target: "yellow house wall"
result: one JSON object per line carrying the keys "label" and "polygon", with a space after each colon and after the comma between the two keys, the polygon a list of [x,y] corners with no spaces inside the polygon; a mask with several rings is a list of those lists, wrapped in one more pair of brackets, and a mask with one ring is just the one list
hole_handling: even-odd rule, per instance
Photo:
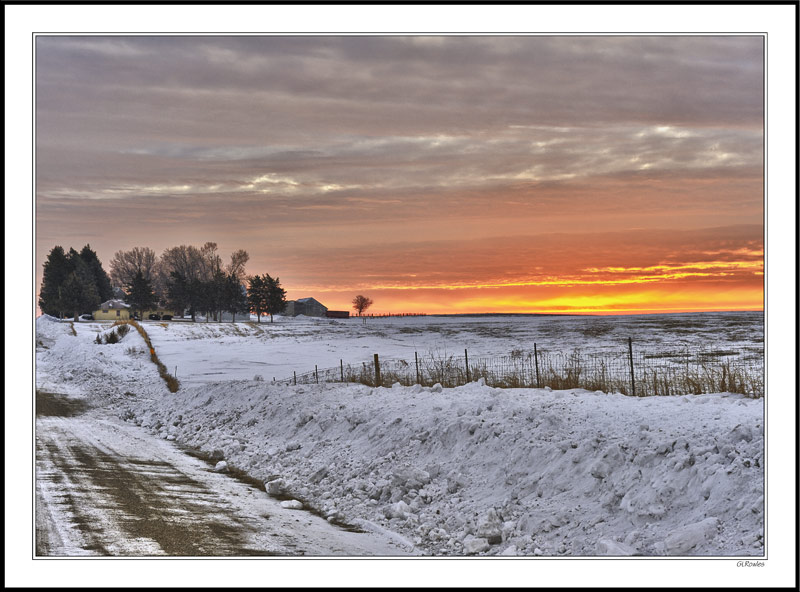
{"label": "yellow house wall", "polygon": [[125,309],[118,310],[121,315],[117,316],[117,309],[109,309],[106,313],[101,310],[94,311],[93,315],[95,320],[129,320],[130,316],[129,310]]}

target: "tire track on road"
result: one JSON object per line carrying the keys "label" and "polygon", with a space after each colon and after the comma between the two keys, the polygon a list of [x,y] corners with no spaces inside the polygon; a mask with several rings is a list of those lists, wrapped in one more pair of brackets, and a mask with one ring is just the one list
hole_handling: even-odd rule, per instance
{"label": "tire track on road", "polygon": [[[256,534],[256,527],[245,517],[237,516],[235,508],[215,492],[166,461],[141,458],[126,458],[84,441],[72,431],[72,421],[55,417],[37,421],[37,500],[36,555],[62,554],[208,556],[292,555],[292,551],[273,547],[259,548],[248,545],[249,535]],[[58,532],[58,523],[63,527],[66,518],[68,525],[65,535]]]}
{"label": "tire track on road", "polygon": [[286,509],[258,488],[212,470],[205,462],[181,452],[173,443],[151,436],[139,428],[112,418],[103,409],[90,409],[82,399],[37,392],[36,447],[35,556],[181,556],[185,557],[299,555],[332,556],[391,556],[409,554],[386,536],[345,531],[308,511]]}

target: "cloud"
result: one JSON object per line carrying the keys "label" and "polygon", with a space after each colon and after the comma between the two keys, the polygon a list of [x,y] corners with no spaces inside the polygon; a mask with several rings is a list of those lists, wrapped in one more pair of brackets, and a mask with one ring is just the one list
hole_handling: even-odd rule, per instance
{"label": "cloud", "polygon": [[[468,283],[469,269],[491,284],[527,278],[525,270],[504,263],[494,277],[490,272],[499,262],[471,248],[467,258],[439,242],[485,240],[504,245],[507,238],[564,232],[574,242],[583,231],[667,228],[692,229],[739,224],[760,224],[763,216],[763,39],[758,36],[203,36],[39,36],[36,42],[36,206],[38,231],[48,237],[94,232],[109,220],[136,220],[143,234],[162,241],[172,227],[188,242],[243,237],[251,253],[261,247],[280,256],[300,282],[330,285],[326,270],[316,265],[320,248],[349,259],[349,250],[369,246],[394,268],[382,281],[402,283],[412,273],[404,259],[420,262],[438,283]],[[660,263],[639,260],[642,240],[623,261],[596,260],[593,266],[636,268]],[[563,259],[538,247],[522,260]],[[541,263],[543,277],[578,272]],[[725,251],[716,260],[737,259],[717,244],[705,249]],[[501,250],[532,249],[524,240]],[[572,253],[569,240],[558,247]]]}

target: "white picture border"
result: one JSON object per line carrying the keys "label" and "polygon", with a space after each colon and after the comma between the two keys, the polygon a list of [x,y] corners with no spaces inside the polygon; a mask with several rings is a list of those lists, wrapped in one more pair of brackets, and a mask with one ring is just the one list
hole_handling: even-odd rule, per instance
{"label": "white picture border", "polygon": [[[5,5],[6,83],[5,370],[6,586],[168,586],[274,587],[319,586],[611,587],[689,586],[705,587],[791,587],[795,586],[796,472],[797,461],[795,313],[796,239],[795,73],[796,7],[791,5],[442,5],[352,5],[231,6],[219,5]],[[531,560],[431,559],[392,560],[349,558],[339,560],[287,559],[208,559],[110,559],[106,560],[32,559],[32,530],[31,400],[33,369],[30,313],[35,293],[31,256],[26,256],[25,245],[33,246],[32,152],[32,40],[34,32],[249,33],[738,33],[767,33],[768,46],[766,279],[767,283],[768,441],[768,556],[764,567],[741,568],[735,560],[644,559],[640,560],[578,559]]]}

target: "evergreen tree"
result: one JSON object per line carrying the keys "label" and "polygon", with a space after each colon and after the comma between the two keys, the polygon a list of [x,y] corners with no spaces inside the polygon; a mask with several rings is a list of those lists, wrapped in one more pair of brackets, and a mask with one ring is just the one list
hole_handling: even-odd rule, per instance
{"label": "evergreen tree", "polygon": [[110,279],[108,275],[103,268],[101,263],[95,251],[91,249],[89,243],[83,247],[80,253],[80,257],[86,264],[93,277],[100,301],[104,302],[113,298],[113,290]]}
{"label": "evergreen tree", "polygon": [[62,297],[63,286],[72,271],[72,267],[62,246],[55,246],[48,255],[47,260],[44,264],[43,279],[38,304],[42,313],[60,318],[70,309],[66,306]]}
{"label": "evergreen tree", "polygon": [[269,314],[272,322],[274,322],[273,315],[281,313],[286,308],[286,291],[281,287],[279,278],[272,278],[267,273],[263,279],[265,287],[265,312]]}
{"label": "evergreen tree", "polygon": [[190,289],[189,282],[183,274],[174,271],[170,273],[170,277],[167,283],[167,294],[168,304],[173,308],[182,312],[188,309],[193,321],[195,320],[196,310],[192,304],[192,300],[190,296]]}
{"label": "evergreen tree", "polygon": [[265,311],[266,301],[266,293],[264,284],[264,280],[260,275],[255,275],[249,278],[247,293],[247,298],[250,310],[256,314],[259,324],[261,316]]}
{"label": "evergreen tree", "polygon": [[198,312],[206,312],[212,310],[213,306],[208,295],[208,283],[199,278],[189,278],[179,272],[174,271],[170,273],[170,278],[167,282],[167,295],[170,306],[181,311],[188,309],[193,321],[196,321],[196,316]]}
{"label": "evergreen tree", "polygon": [[71,248],[67,257],[72,270],[66,280],[62,285],[61,294],[64,311],[73,311],[74,319],[76,322],[81,313],[90,313],[97,309],[101,301],[98,293],[93,274],[78,252]]}
{"label": "evergreen tree", "polygon": [[247,296],[247,292],[241,284],[235,273],[231,272],[225,276],[225,297],[226,309],[232,313],[232,321],[235,322],[235,317],[237,313],[246,313],[249,309]]}
{"label": "evergreen tree", "polygon": [[134,311],[139,311],[142,320],[145,311],[150,309],[155,305],[156,301],[151,282],[143,274],[141,270],[138,270],[131,282],[126,287],[126,293],[125,302],[129,304]]}
{"label": "evergreen tree", "polygon": [[229,293],[227,289],[227,277],[221,268],[217,268],[214,272],[211,282],[210,290],[211,294],[211,299],[214,306],[215,320],[222,321],[222,315],[224,311],[230,311],[230,307],[231,303],[228,299]]}
{"label": "evergreen tree", "polygon": [[211,281],[200,279],[202,278],[194,278],[188,283],[189,289],[189,297],[192,308],[205,313],[206,322],[210,321],[211,311],[215,310],[215,300],[213,292],[213,285]]}

